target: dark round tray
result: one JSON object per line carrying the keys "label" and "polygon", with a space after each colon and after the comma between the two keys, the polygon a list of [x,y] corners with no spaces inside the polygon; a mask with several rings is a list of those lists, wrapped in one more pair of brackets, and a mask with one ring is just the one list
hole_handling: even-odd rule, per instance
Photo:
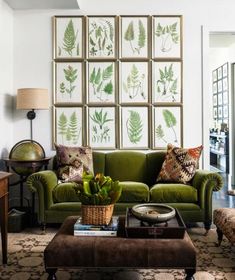
{"label": "dark round tray", "polygon": [[144,222],[146,222],[152,224],[161,223],[166,222],[174,217],[176,213],[174,208],[170,206],[163,204],[152,203],[148,203],[146,204],[140,204],[136,205],[131,208],[132,214],[138,219]]}

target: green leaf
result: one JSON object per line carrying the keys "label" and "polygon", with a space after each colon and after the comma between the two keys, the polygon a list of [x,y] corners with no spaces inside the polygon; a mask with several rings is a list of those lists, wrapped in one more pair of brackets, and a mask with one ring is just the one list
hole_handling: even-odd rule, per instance
{"label": "green leaf", "polygon": [[90,81],[89,79],[90,83],[94,83],[96,75],[96,71],[95,67],[94,67],[90,76]]}
{"label": "green leaf", "polygon": [[156,129],[155,131],[156,135],[157,138],[160,139],[164,138],[165,134],[164,136],[164,132],[161,125],[159,125]]}
{"label": "green leaf", "polygon": [[146,40],[146,32],[143,24],[141,20],[138,21],[139,29],[138,40],[138,44],[139,48],[143,48],[145,46]]}
{"label": "green leaf", "polygon": [[101,80],[101,70],[99,66],[95,79],[95,81],[94,81],[97,86],[100,82]]}
{"label": "green leaf", "polygon": [[95,46],[96,45],[91,36],[89,39],[90,44],[93,46]]}
{"label": "green leaf", "polygon": [[135,64],[133,64],[131,70],[131,81],[133,84],[133,86],[137,86],[135,85],[138,84],[138,79],[139,73],[137,68]]}
{"label": "green leaf", "polygon": [[105,80],[110,79],[113,74],[113,64],[110,64],[109,66],[104,69],[102,75],[102,79]]}
{"label": "green leaf", "polygon": [[174,126],[176,126],[177,122],[177,121],[173,113],[167,109],[166,109],[162,111],[165,122],[167,127],[170,128]]}
{"label": "green leaf", "polygon": [[131,110],[129,111],[130,115],[127,121],[127,132],[130,142],[136,144],[140,141],[143,135],[142,136],[143,124],[140,115],[138,112]]}
{"label": "green leaf", "polygon": [[76,47],[76,43],[77,35],[78,31],[77,30],[75,34],[74,25],[72,19],[71,19],[68,24],[65,30],[63,40],[63,49],[71,56],[72,56],[72,52],[75,47]]}
{"label": "green leaf", "polygon": [[111,95],[113,92],[113,85],[111,81],[105,85],[104,90],[105,93]]}
{"label": "green leaf", "polygon": [[130,41],[134,40],[134,26],[133,21],[131,21],[128,26],[126,31],[124,35],[124,39],[128,41]]}
{"label": "green leaf", "polygon": [[109,37],[111,42],[115,41],[114,40],[114,29],[112,23],[109,21],[107,20],[105,21],[109,28]]}
{"label": "green leaf", "polygon": [[67,118],[65,114],[63,113],[65,112],[62,112],[59,117],[58,122],[58,134],[64,135],[66,134],[67,124]]}
{"label": "green leaf", "polygon": [[60,91],[61,93],[65,93],[65,85],[62,81],[62,83],[60,83]]}

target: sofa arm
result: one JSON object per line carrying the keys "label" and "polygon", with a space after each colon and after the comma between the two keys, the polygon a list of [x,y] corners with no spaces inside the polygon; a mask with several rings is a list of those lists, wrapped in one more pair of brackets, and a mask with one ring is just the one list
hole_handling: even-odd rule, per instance
{"label": "sofa arm", "polygon": [[53,200],[52,191],[57,184],[58,184],[58,180],[56,175],[53,171],[49,170],[44,170],[46,171],[41,171],[31,174],[27,179],[27,185],[30,191],[34,193],[37,192],[38,195],[39,211],[38,215],[41,222],[44,222],[45,220],[44,214],[46,209],[47,209],[53,204]]}
{"label": "sofa arm", "polygon": [[197,170],[194,176],[192,183],[193,187],[195,187],[198,191],[198,198],[199,204],[202,209],[205,209],[205,218],[210,220],[210,219],[212,215],[212,193],[216,191],[219,191],[223,186],[223,181],[222,177],[218,173],[202,170]]}

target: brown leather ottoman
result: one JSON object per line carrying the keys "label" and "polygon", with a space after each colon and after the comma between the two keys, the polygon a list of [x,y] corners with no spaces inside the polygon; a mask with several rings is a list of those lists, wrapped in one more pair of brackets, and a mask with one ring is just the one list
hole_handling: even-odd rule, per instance
{"label": "brown leather ottoman", "polygon": [[58,268],[110,267],[137,268],[171,268],[184,269],[186,274],[186,279],[191,280],[195,278],[193,276],[196,270],[196,250],[187,232],[183,239],[164,239],[126,238],[124,227],[125,217],[120,217],[120,224],[118,233],[118,237],[79,237],[73,235],[73,226],[78,217],[70,216],[64,222],[58,232],[45,249],[44,253],[45,269],[49,275],[47,279],[56,279],[55,273]]}

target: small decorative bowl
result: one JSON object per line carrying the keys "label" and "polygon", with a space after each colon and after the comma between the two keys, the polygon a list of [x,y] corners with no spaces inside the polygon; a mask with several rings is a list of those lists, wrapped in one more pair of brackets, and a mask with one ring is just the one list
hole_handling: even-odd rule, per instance
{"label": "small decorative bowl", "polygon": [[151,224],[161,223],[166,222],[174,217],[176,213],[174,208],[170,206],[163,204],[149,203],[147,204],[140,204],[133,206],[131,210],[133,215],[138,219],[144,222]]}

